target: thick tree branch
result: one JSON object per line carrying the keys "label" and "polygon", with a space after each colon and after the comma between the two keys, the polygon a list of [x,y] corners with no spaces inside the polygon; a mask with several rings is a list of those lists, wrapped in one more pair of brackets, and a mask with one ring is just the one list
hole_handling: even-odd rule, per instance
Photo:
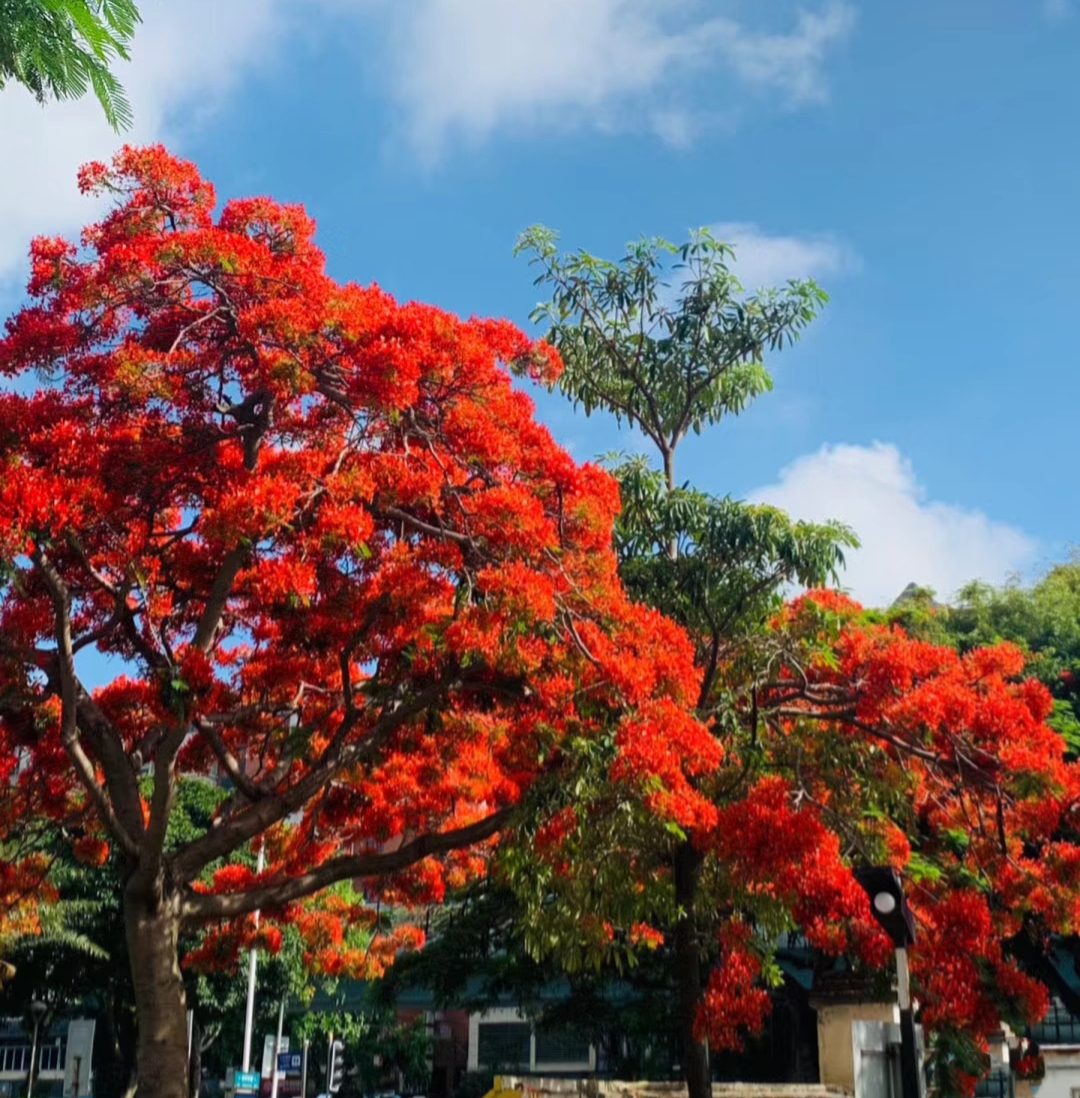
{"label": "thick tree branch", "polygon": [[145,835],[140,863],[140,872],[144,874],[148,882],[152,882],[156,885],[160,878],[168,826],[176,796],[176,778],[175,767],[176,757],[189,731],[187,724],[179,724],[166,734],[154,756],[153,792],[151,798],[149,821]]}
{"label": "thick tree branch", "polygon": [[246,558],[248,552],[244,547],[236,546],[226,554],[215,577],[201,617],[199,621],[191,645],[204,653],[209,651],[221,621],[234,582]]}
{"label": "thick tree branch", "polygon": [[57,650],[56,656],[61,700],[61,740],[78,777],[106,828],[129,857],[137,857],[139,848],[135,838],[121,823],[105,790],[98,782],[93,762],[82,747],[78,727],[78,709],[80,685],[75,674],[70,616],[71,598],[69,590],[50,559],[37,546],[30,557],[42,576],[54,606]]}
{"label": "thick tree branch", "polygon": [[212,919],[229,918],[263,909],[281,906],[308,896],[342,880],[382,876],[401,871],[427,857],[474,845],[491,837],[504,827],[514,810],[512,806],[503,808],[472,824],[445,832],[426,833],[405,843],[395,851],[341,856],[330,860],[307,873],[230,894],[187,893],[181,904],[181,919],[188,923]]}
{"label": "thick tree branch", "polygon": [[229,853],[300,809],[322,791],[339,770],[365,761],[377,751],[393,732],[446,696],[457,682],[432,686],[377,720],[364,738],[347,748],[345,741],[356,721],[345,721],[321,758],[291,786],[275,794],[264,797],[236,816],[181,848],[171,859],[175,880],[186,882],[198,875],[207,864]]}
{"label": "thick tree branch", "polygon": [[426,522],[399,508],[393,506],[379,509],[378,513],[383,516],[397,520],[419,532],[432,537],[447,539],[463,545],[474,545],[472,538],[467,535],[442,526],[438,526]]}

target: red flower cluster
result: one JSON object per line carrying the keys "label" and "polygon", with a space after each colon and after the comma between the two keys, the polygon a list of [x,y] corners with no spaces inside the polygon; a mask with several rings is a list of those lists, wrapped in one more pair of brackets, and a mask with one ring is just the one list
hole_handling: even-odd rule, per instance
{"label": "red flower cluster", "polygon": [[761,970],[760,958],[754,952],[749,928],[739,920],[725,924],[720,936],[721,960],[711,973],[694,1029],[698,1040],[706,1039],[717,1049],[741,1049],[744,1032],[756,1033],[761,1030],[773,1006],[768,992],[756,984]]}

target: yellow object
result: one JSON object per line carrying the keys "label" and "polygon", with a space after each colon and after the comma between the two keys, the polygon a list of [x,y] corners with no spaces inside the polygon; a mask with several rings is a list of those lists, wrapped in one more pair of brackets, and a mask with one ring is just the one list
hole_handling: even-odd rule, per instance
{"label": "yellow object", "polygon": [[517,1088],[504,1086],[503,1080],[503,1076],[495,1076],[493,1083],[493,1088],[483,1098],[523,1098],[523,1091]]}

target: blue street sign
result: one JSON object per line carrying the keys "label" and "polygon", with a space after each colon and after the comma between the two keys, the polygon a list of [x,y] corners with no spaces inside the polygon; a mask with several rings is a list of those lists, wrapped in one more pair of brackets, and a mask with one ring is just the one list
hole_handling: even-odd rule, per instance
{"label": "blue street sign", "polygon": [[233,1075],[233,1087],[235,1091],[258,1093],[261,1081],[261,1076],[259,1072],[246,1072],[239,1070],[234,1070]]}
{"label": "blue street sign", "polygon": [[302,1064],[303,1056],[302,1052],[282,1052],[278,1054],[278,1069],[279,1075],[297,1074],[298,1076],[302,1071]]}

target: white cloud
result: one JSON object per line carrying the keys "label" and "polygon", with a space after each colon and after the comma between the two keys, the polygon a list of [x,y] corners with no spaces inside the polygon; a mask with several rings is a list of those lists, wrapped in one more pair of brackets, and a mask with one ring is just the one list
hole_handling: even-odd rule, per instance
{"label": "white cloud", "polygon": [[1074,8],[1071,0],[1044,0],[1040,6],[1040,13],[1047,22],[1054,23],[1059,23],[1074,15]]}
{"label": "white cloud", "polygon": [[266,58],[287,25],[285,0],[187,0],[183,3],[153,1],[141,5],[144,17],[133,47],[133,62],[117,70],[135,110],[135,129],[119,137],[107,127],[98,104],[91,96],[75,102],[39,104],[21,87],[10,83],[0,94],[0,139],[4,152],[4,169],[0,176],[0,279],[9,279],[21,269],[30,238],[36,234],[70,233],[90,218],[92,209],[76,190],[76,170],[86,160],[107,158],[122,142],[175,141],[205,121],[218,106],[247,66]]}
{"label": "white cloud", "polygon": [[[832,0],[819,14],[803,13],[786,34],[752,31],[729,17],[690,17],[698,6],[683,0],[411,0],[359,0],[378,7],[390,21],[391,48],[387,72],[394,96],[404,111],[408,135],[415,149],[428,160],[437,157],[453,137],[478,142],[496,131],[548,125],[588,125],[601,129],[633,129],[643,125],[680,144],[692,136],[703,108],[687,91],[692,82],[699,90],[711,76],[727,73],[745,86],[776,92],[791,104],[824,99],[827,93],[822,67],[829,49],[852,30],[853,9],[841,0]],[[710,104],[704,112],[716,115],[719,106]]]}
{"label": "white cloud", "polygon": [[868,447],[844,444],[823,447],[819,452],[801,457],[782,470],[777,483],[753,491],[751,498],[781,507],[797,518],[816,521],[840,519],[854,528],[863,546],[850,555],[842,583],[867,605],[882,606],[891,603],[910,581],[934,588],[940,598],[949,599],[967,580],[978,579],[999,583],[1011,572],[1022,570],[1033,562],[1037,544],[1020,529],[991,519],[980,511],[927,499],[910,463],[893,444],[876,443]]}
{"label": "white cloud", "polygon": [[782,90],[795,102],[821,101],[827,97],[827,88],[821,72],[828,50],[838,40],[848,36],[854,25],[854,10],[846,4],[835,3],[819,13],[801,12],[795,31],[789,34],[758,34],[746,32],[732,21],[718,19],[721,47],[738,75],[749,83]]}
{"label": "white cloud", "polygon": [[724,222],[710,227],[718,239],[735,246],[735,260],[731,268],[748,291],[765,286],[781,285],[790,279],[817,278],[857,271],[860,266],[858,256],[845,244],[829,236],[770,235],[752,223]]}

